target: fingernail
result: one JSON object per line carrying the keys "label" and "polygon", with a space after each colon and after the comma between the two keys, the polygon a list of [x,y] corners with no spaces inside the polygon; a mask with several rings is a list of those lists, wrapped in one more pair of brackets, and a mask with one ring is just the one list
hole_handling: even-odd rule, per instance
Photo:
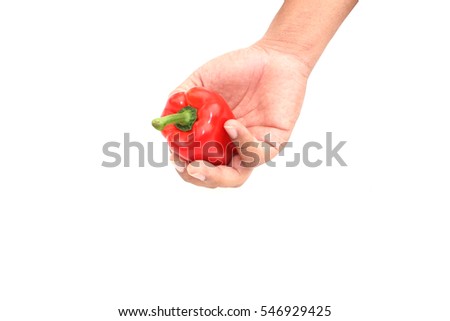
{"label": "fingernail", "polygon": [[179,173],[183,173],[185,171],[185,167],[183,166],[181,166],[177,165],[174,161],[171,161],[172,164]]}
{"label": "fingernail", "polygon": [[182,167],[175,165],[175,169],[180,173],[183,173],[185,171],[185,167]]}
{"label": "fingernail", "polygon": [[235,128],[231,126],[224,126],[225,129],[229,136],[232,140],[236,139],[238,136],[236,128]]}
{"label": "fingernail", "polygon": [[205,181],[206,179],[206,178],[203,174],[199,173],[193,173],[189,175],[201,181]]}

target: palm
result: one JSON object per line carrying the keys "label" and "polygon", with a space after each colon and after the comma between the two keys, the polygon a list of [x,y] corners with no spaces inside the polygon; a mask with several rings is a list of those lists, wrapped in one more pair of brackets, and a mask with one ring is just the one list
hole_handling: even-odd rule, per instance
{"label": "palm", "polygon": [[266,134],[271,133],[272,142],[274,139],[278,144],[287,141],[299,114],[304,95],[307,79],[304,67],[298,59],[276,51],[264,49],[258,46],[253,46],[248,48],[232,52],[219,57],[207,63],[194,72],[187,82],[187,86],[196,85],[204,86],[217,92],[223,96],[232,109],[236,117],[258,140],[263,141]]}

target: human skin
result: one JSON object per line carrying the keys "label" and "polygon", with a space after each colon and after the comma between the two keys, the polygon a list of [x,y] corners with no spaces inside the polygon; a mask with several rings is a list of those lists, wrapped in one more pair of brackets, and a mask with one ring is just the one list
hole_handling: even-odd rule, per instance
{"label": "human skin", "polygon": [[[358,0],[285,0],[263,38],[250,47],[231,52],[213,59],[195,71],[173,92],[184,91],[194,86],[203,86],[223,95],[237,119],[227,121],[224,127],[230,137],[238,146],[237,151],[230,164],[221,166],[214,166],[204,161],[185,162],[172,154],[171,159],[181,177],[186,181],[195,185],[213,188],[218,187],[239,187],[246,181],[254,168],[277,155],[285,142],[287,142],[299,115],[304,96],[308,78],[320,56],[340,25],[356,4]],[[247,157],[251,153],[258,155],[256,164],[253,157]],[[257,142],[249,147],[249,142]]]}

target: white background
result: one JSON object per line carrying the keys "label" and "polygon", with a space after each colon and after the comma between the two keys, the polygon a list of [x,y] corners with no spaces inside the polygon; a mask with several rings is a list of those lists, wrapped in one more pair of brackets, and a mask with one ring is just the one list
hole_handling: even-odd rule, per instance
{"label": "white background", "polygon": [[448,45],[450,22],[444,1],[366,1],[359,3],[332,40],[310,78],[301,116],[291,139],[296,153],[309,140],[325,143],[325,132],[331,131],[335,139],[348,141],[340,153],[349,166],[284,168],[288,155],[277,158],[278,168],[259,167],[241,189],[203,189],[183,183],[173,168],[136,167],[102,168],[102,145],[109,141],[123,142],[123,133],[129,132],[133,141],[163,143],[163,137],[150,126],[151,119],[159,115],[170,91],[196,68],[217,55],[250,45],[262,36],[282,1],[189,1],[165,1],[2,1],[0,5],[0,73],[1,189],[0,214],[0,320],[119,320],[117,308],[184,307],[247,307],[257,311],[261,305],[331,305],[333,315],[326,320],[450,320],[449,213],[449,118],[450,50]]}

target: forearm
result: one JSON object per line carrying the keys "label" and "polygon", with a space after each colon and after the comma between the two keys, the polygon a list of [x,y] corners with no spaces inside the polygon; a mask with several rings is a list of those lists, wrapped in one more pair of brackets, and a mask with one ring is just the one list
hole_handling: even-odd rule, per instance
{"label": "forearm", "polygon": [[285,0],[283,5],[275,17],[268,30],[260,42],[268,47],[294,55],[301,59],[311,71],[313,67],[338,28],[359,0]]}

